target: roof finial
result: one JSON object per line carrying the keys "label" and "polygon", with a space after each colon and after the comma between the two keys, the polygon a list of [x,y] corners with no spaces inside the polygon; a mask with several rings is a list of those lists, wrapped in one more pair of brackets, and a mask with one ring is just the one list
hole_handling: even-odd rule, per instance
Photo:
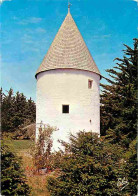
{"label": "roof finial", "polygon": [[71,5],[70,0],[68,0],[68,13],[70,13],[70,7]]}

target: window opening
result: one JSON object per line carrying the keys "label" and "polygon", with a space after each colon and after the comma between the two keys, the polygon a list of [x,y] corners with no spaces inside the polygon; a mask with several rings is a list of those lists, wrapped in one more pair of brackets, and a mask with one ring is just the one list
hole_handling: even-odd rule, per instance
{"label": "window opening", "polygon": [[69,105],[62,105],[62,113],[69,113]]}
{"label": "window opening", "polygon": [[93,81],[92,80],[88,80],[88,88],[91,89],[92,87],[92,83]]}

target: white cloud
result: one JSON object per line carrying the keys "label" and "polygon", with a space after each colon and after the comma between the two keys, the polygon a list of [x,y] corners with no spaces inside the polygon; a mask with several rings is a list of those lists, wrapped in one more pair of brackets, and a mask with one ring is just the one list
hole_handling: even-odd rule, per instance
{"label": "white cloud", "polygon": [[25,25],[30,24],[34,24],[39,23],[42,19],[43,18],[32,17],[31,18],[25,19],[18,21],[18,24]]}
{"label": "white cloud", "polygon": [[1,4],[5,1],[12,1],[10,0],[0,0],[0,4]]}
{"label": "white cloud", "polygon": [[98,40],[97,39],[99,40],[102,39],[106,39],[111,37],[111,34],[106,34],[102,35],[96,35],[92,36],[92,39]]}
{"label": "white cloud", "polygon": [[132,1],[138,2],[138,0],[134,0]]}
{"label": "white cloud", "polygon": [[29,44],[33,43],[32,36],[28,35],[29,34],[24,34],[21,39],[22,39],[23,43],[25,43]]}
{"label": "white cloud", "polygon": [[36,32],[41,33],[46,33],[46,30],[43,28],[40,27],[36,29]]}

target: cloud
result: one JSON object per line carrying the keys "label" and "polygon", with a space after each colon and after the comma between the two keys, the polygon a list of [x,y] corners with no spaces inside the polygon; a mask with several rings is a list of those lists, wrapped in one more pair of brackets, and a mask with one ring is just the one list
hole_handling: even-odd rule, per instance
{"label": "cloud", "polygon": [[138,3],[138,0],[132,0],[134,1]]}
{"label": "cloud", "polygon": [[26,27],[25,32],[25,34],[23,34],[21,39],[23,42],[24,43],[31,44],[35,42],[35,37],[38,36],[43,36],[46,32],[46,30],[42,28],[38,27],[40,28],[32,29],[27,29]]}
{"label": "cloud", "polygon": [[96,35],[92,36],[92,39],[98,40],[103,39],[110,38],[111,36],[111,34],[106,34],[104,35]]}
{"label": "cloud", "polygon": [[0,4],[1,4],[5,1],[12,1],[10,0],[0,0]]}
{"label": "cloud", "polygon": [[20,39],[24,42],[22,43],[27,43],[28,44],[33,43],[32,36],[28,35],[29,34],[24,34],[22,38]]}
{"label": "cloud", "polygon": [[24,19],[17,22],[17,23],[22,25],[35,24],[41,22],[42,18],[32,17],[30,18]]}
{"label": "cloud", "polygon": [[[22,53],[26,53],[30,52],[30,51],[38,54],[39,53],[44,50],[42,49],[46,47],[48,43],[49,37],[47,34],[45,29],[41,28],[37,28],[35,29],[25,29],[25,33],[23,35],[22,33],[21,41],[22,49]],[[36,37],[38,38],[39,36],[39,39],[36,39]]]}
{"label": "cloud", "polygon": [[39,33],[46,33],[46,30],[43,28],[40,27],[36,29],[36,32]]}

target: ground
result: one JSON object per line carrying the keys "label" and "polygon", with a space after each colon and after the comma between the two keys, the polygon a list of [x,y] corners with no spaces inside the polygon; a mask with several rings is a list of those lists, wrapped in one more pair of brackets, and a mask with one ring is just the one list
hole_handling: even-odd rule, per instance
{"label": "ground", "polygon": [[11,143],[11,145],[15,150],[17,154],[17,155],[22,157],[23,164],[23,168],[25,171],[25,175],[26,173],[28,183],[31,188],[32,186],[31,196],[50,196],[47,189],[46,188],[47,179],[47,175],[44,175],[36,174],[35,169],[32,158],[30,154],[31,147],[33,144],[33,142],[29,140],[13,140]]}

